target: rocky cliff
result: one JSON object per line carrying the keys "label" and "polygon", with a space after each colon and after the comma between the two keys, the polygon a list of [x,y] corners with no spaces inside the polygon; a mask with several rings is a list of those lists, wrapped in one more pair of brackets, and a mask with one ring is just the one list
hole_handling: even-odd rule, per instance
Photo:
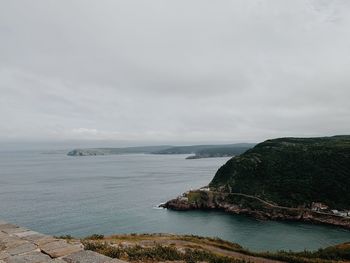
{"label": "rocky cliff", "polygon": [[248,215],[261,220],[283,220],[308,222],[338,226],[350,229],[350,217],[344,217],[329,213],[314,211],[308,208],[303,207],[295,208],[285,207],[270,203],[256,197],[238,193],[232,193],[230,194],[210,191],[197,190],[186,193],[161,205],[161,207],[179,211],[194,210],[219,210],[234,214],[239,214]]}

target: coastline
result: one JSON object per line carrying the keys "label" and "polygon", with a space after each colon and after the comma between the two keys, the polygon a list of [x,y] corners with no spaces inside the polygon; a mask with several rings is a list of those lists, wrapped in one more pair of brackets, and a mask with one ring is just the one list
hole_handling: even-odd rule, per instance
{"label": "coastline", "polygon": [[214,210],[223,211],[230,214],[240,214],[249,216],[261,220],[265,220],[298,221],[308,223],[321,224],[339,227],[350,230],[350,217],[345,217],[329,213],[319,212],[304,207],[296,208],[285,207],[270,203],[257,197],[239,193],[228,193],[211,191],[206,188],[205,189],[191,190],[176,198],[168,201],[160,205],[160,207],[172,210],[180,211],[199,210]]}

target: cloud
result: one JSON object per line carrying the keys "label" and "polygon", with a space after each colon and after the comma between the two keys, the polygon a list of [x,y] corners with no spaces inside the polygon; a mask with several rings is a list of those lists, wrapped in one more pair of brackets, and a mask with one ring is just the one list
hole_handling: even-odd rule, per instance
{"label": "cloud", "polygon": [[85,134],[90,135],[94,135],[98,134],[98,133],[97,129],[80,128],[79,128],[76,128],[71,131],[74,133],[75,133],[79,135],[83,134],[83,135]]}
{"label": "cloud", "polygon": [[177,1],[119,1],[105,0],[98,3],[84,0],[64,1],[25,1],[13,0],[0,3],[0,121],[0,139],[61,140],[80,139],[156,141],[253,141],[282,136],[311,136],[350,133],[350,106],[348,102],[350,81],[348,70],[350,66],[350,5],[348,1],[335,0],[283,1],[225,1],[215,2],[203,0]]}

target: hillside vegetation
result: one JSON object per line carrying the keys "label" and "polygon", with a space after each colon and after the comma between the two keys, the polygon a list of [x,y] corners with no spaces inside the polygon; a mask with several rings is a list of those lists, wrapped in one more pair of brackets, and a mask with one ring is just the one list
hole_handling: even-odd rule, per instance
{"label": "hillside vegetation", "polygon": [[220,168],[211,182],[210,187],[224,192],[241,193],[247,194],[259,197],[279,205],[294,207],[302,206],[307,207],[313,202],[321,202],[333,208],[344,209],[350,209],[350,136],[336,136],[332,137],[310,138],[284,138],[269,140],[259,144],[239,156],[233,158]]}
{"label": "hillside vegetation", "polygon": [[93,235],[82,240],[86,250],[92,250],[103,254],[113,258],[123,259],[129,262],[141,262],[156,263],[160,262],[193,263],[197,262],[220,263],[241,263],[245,262],[258,263],[279,263],[283,262],[306,263],[317,263],[322,262],[326,263],[337,262],[349,262],[350,258],[350,243],[341,244],[314,251],[292,252],[281,251],[275,252],[253,252],[242,248],[239,244],[233,243],[217,238],[213,238],[190,235],[160,234],[122,234],[105,237],[100,235]]}

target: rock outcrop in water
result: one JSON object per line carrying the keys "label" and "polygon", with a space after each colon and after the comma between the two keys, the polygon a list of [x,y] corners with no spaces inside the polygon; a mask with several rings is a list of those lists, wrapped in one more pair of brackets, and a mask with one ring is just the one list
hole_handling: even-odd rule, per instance
{"label": "rock outcrop in water", "polygon": [[332,225],[350,229],[350,217],[346,217],[334,214],[330,212],[324,212],[314,211],[308,208],[301,207],[297,208],[285,207],[270,203],[256,197],[238,193],[234,193],[230,194],[211,191],[195,190],[186,193],[161,205],[161,207],[179,211],[196,210],[219,210],[234,214],[239,214],[251,216],[258,219],[265,220],[280,220],[299,221]]}

